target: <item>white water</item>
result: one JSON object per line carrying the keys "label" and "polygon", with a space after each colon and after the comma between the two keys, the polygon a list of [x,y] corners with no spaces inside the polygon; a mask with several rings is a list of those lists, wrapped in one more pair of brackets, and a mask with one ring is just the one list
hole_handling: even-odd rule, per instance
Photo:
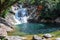
{"label": "white water", "polygon": [[15,21],[14,25],[21,24],[21,22],[14,17],[16,16],[13,16],[13,17],[16,22]]}
{"label": "white water", "polygon": [[[15,14],[15,16],[13,16],[13,17],[16,22],[15,24],[14,22],[15,25],[25,23],[27,23],[27,18],[28,20],[27,15],[28,15],[27,10],[26,8],[22,8],[22,5],[19,6],[21,7],[17,10],[14,10],[15,8],[15,7],[12,8],[12,9]],[[16,8],[16,9],[18,8],[16,6]]]}

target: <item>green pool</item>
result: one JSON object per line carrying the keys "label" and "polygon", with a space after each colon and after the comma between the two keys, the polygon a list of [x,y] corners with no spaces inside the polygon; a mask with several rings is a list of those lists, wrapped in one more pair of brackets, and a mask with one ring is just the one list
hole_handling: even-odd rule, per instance
{"label": "green pool", "polygon": [[36,35],[34,34],[39,35],[44,35],[42,34],[48,33],[52,34],[56,37],[60,37],[60,24],[52,23],[23,23],[25,24],[20,24],[16,25],[16,27],[14,28],[16,28],[14,32],[9,33],[7,34],[12,35],[17,36],[15,35],[20,36],[32,35]]}
{"label": "green pool", "polygon": [[[41,33],[42,34],[47,33],[51,33],[56,31],[60,31],[60,25],[55,23],[26,23],[22,24],[16,25],[16,30],[17,28],[19,32],[22,32],[28,34],[40,34]],[[60,35],[60,34],[59,33],[59,35]]]}

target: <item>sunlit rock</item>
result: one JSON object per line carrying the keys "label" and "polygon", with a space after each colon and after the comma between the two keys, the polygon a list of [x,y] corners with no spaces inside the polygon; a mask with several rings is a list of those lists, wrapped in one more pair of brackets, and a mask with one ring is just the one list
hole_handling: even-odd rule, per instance
{"label": "sunlit rock", "polygon": [[34,35],[32,40],[42,40],[42,38],[36,35]]}
{"label": "sunlit rock", "polygon": [[0,29],[0,36],[7,36],[7,33],[5,29],[1,28]]}
{"label": "sunlit rock", "polygon": [[15,36],[7,36],[6,38],[9,40],[26,40],[26,38],[25,37]]}
{"label": "sunlit rock", "polygon": [[60,40],[60,38],[56,38],[56,40]]}
{"label": "sunlit rock", "polygon": [[9,31],[13,31],[13,29],[1,23],[0,22],[0,27],[4,30]]}
{"label": "sunlit rock", "polygon": [[0,36],[7,36],[7,32],[5,28],[3,28],[3,25],[2,27],[0,23]]}
{"label": "sunlit rock", "polygon": [[50,34],[44,34],[43,37],[47,38],[51,38],[53,36]]}
{"label": "sunlit rock", "polygon": [[9,27],[13,27],[13,26],[9,20],[8,21],[9,17],[8,19],[0,17],[0,23],[1,23]]}
{"label": "sunlit rock", "polygon": [[6,38],[9,40],[23,40],[18,36],[7,36]]}

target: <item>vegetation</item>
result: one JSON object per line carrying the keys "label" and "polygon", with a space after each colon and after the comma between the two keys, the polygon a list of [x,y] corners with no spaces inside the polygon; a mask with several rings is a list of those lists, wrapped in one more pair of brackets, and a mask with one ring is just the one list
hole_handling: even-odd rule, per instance
{"label": "vegetation", "polygon": [[[34,6],[37,6],[38,7],[39,5],[40,9],[39,8],[37,8],[37,11],[39,13],[40,17],[44,18],[44,19],[53,19],[54,20],[55,18],[60,17],[60,0],[1,0],[1,5],[0,8],[1,10],[0,11],[2,12],[0,13],[0,17],[2,17],[5,18],[6,17],[6,15],[9,12],[9,8],[11,8],[12,5],[16,3],[27,3],[30,6],[34,5]],[[26,35],[26,37],[31,38],[33,35],[27,35],[24,33],[23,32],[19,32],[19,31],[15,30],[15,32],[12,32],[10,33],[9,31],[8,35],[19,35],[19,36],[23,36],[24,35],[25,36]],[[54,32],[52,32],[50,34],[54,34],[55,37],[60,37],[60,34],[59,34],[60,33],[60,30]],[[42,36],[43,34],[36,34],[40,36]],[[4,40],[5,38],[2,38],[2,40]],[[40,9],[42,9],[40,10]],[[38,9],[39,9],[39,10]],[[38,15],[37,15],[38,16]],[[1,39],[1,38],[0,38]]]}
{"label": "vegetation", "polygon": [[[39,6],[40,5],[44,7],[41,11],[40,9],[40,16],[44,18],[55,18],[59,16],[60,14],[60,1],[58,0],[1,0],[1,5],[0,10],[1,8],[1,12],[0,16],[5,17],[5,15],[6,15],[8,10],[6,10],[11,7],[11,5],[12,5],[16,3],[17,2],[22,3],[26,3],[32,6],[33,5]],[[7,8],[7,9],[6,9],[6,8]]]}
{"label": "vegetation", "polygon": [[1,0],[1,8],[0,6],[1,12],[0,16],[4,18],[7,12],[8,12],[8,8],[12,7],[10,6],[17,2],[20,0]]}
{"label": "vegetation", "polygon": [[3,40],[7,40],[4,36],[0,36],[0,39]]}

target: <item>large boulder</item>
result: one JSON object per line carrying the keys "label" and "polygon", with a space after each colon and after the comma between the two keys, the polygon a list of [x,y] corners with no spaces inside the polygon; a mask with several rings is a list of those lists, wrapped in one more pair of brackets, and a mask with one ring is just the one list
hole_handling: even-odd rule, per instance
{"label": "large boulder", "polygon": [[12,27],[13,25],[9,22],[10,21],[5,19],[5,18],[0,17],[0,23],[7,25],[5,26]]}
{"label": "large boulder", "polygon": [[5,32],[13,31],[13,29],[9,27],[4,24],[0,23],[0,28],[2,28],[2,29],[7,31]]}
{"label": "large boulder", "polygon": [[9,21],[9,23],[13,25],[11,26],[15,26],[16,24],[20,24],[20,21],[15,17],[17,16],[12,13],[8,13],[5,18],[8,23]]}
{"label": "large boulder", "polygon": [[0,36],[7,36],[7,32],[13,31],[13,29],[9,27],[4,24],[0,23]]}
{"label": "large boulder", "polygon": [[0,24],[0,36],[7,36],[7,32],[5,28],[3,28]]}
{"label": "large boulder", "polygon": [[1,28],[0,29],[0,36],[7,36],[7,33],[5,29]]}
{"label": "large boulder", "polygon": [[[11,13],[10,13],[8,14],[7,14],[5,18],[7,22],[11,23],[10,24],[14,25],[16,21],[15,21],[14,17],[16,16]],[[8,20],[9,20],[10,21],[8,21]]]}

